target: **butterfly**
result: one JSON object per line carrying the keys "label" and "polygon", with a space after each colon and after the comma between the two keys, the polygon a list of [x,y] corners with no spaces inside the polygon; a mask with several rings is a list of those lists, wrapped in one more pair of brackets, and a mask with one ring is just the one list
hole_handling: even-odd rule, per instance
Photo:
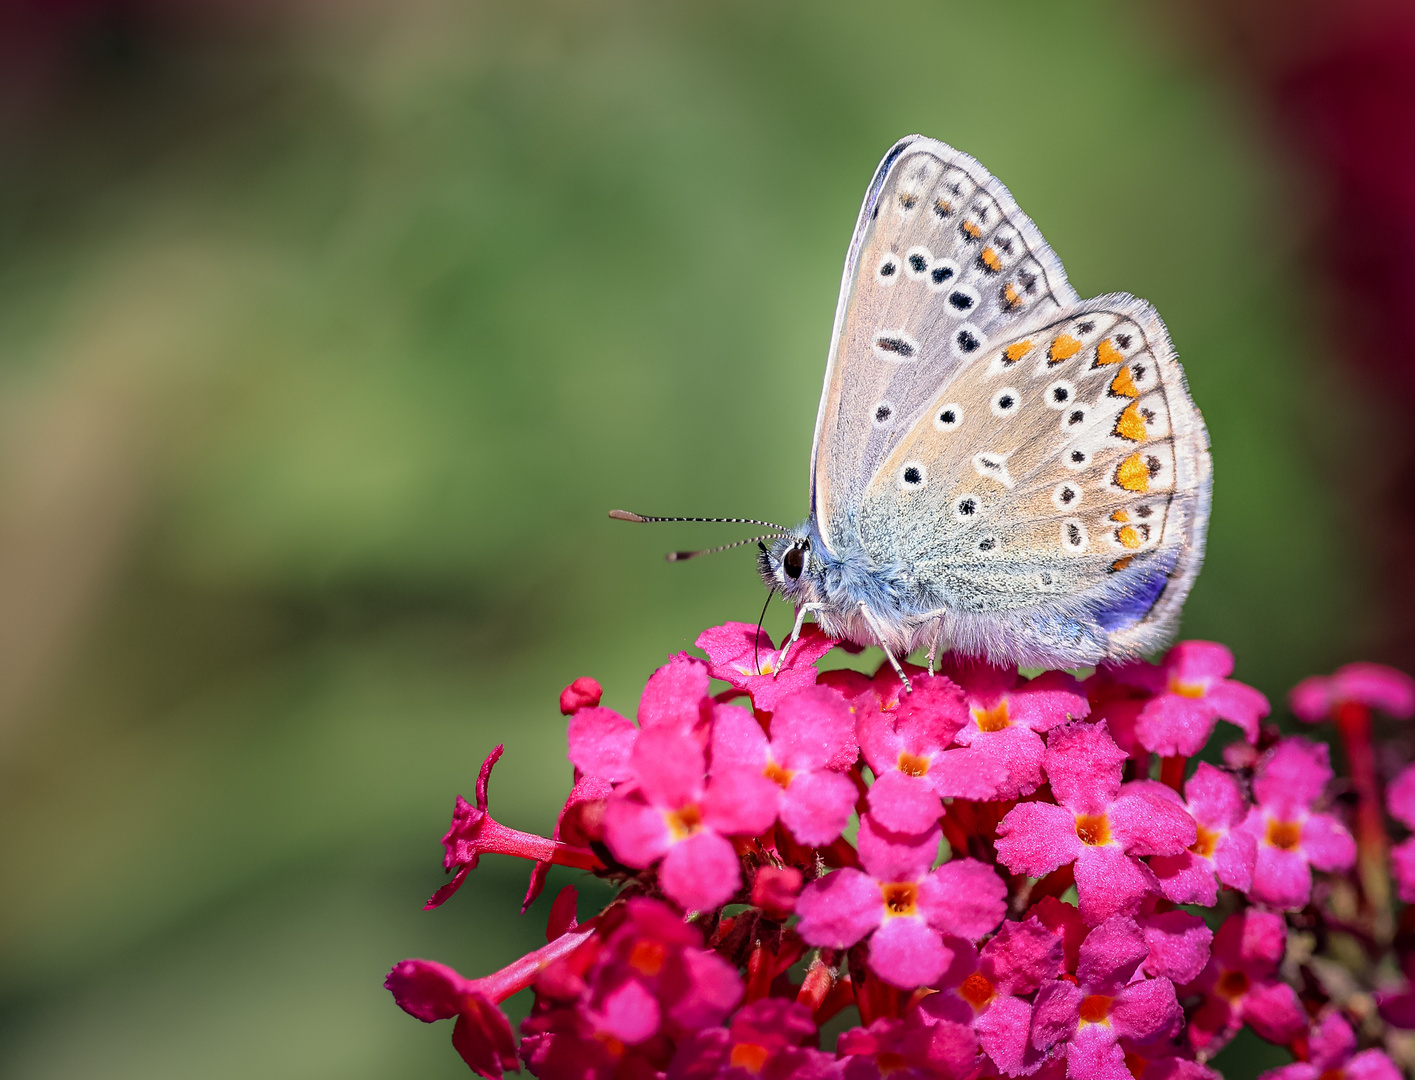
{"label": "butterfly", "polygon": [[760,544],[759,571],[766,585],[796,606],[796,620],[777,667],[810,615],[832,637],[881,647],[907,684],[899,659],[927,646],[930,668],[940,649],[1022,667],[1073,668],[1150,653],[1168,642],[1202,561],[1211,497],[1211,462],[1206,431],[1162,320],[1149,304],[1125,293],[1081,300],[1068,283],[1061,262],[1003,185],[970,156],[938,141],[916,135],[899,140],[884,156],[867,190],[845,263],[811,455],[809,518]]}

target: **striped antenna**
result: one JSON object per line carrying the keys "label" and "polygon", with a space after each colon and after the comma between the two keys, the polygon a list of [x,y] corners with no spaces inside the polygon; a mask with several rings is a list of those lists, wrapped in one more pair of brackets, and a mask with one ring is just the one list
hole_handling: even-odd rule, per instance
{"label": "striped antenna", "polygon": [[706,549],[669,552],[665,557],[668,562],[683,561],[703,555],[714,553],[731,549],[770,538],[775,538],[785,534],[781,533],[769,533]]}
{"label": "striped antenna", "polygon": [[614,509],[608,512],[611,519],[638,523],[679,522],[753,524],[777,530],[779,534],[785,534],[788,530],[783,526],[767,521],[756,519],[732,517],[671,517],[642,515],[624,510]]}

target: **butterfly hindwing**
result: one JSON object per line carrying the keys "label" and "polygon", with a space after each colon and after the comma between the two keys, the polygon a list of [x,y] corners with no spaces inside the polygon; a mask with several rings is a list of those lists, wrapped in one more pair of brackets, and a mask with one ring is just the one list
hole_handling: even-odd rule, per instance
{"label": "butterfly hindwing", "polygon": [[900,141],[883,160],[867,193],[847,259],[812,456],[812,510],[823,540],[835,548],[846,548],[855,540],[860,504],[871,477],[917,419],[940,385],[1015,328],[1076,300],[1058,260],[1029,219],[1018,208],[1005,187],[971,157],[935,140],[914,136]]}
{"label": "butterfly hindwing", "polygon": [[1130,296],[1108,296],[1042,315],[1015,333],[1001,335],[936,388],[925,411],[897,441],[867,484],[858,516],[861,545],[878,561],[907,564],[911,577],[960,618],[952,632],[988,636],[1014,613],[1031,610],[1090,638],[1081,652],[1129,656],[1161,643],[1198,569],[1208,512],[1210,468],[1206,433],[1162,324],[1152,308]]}

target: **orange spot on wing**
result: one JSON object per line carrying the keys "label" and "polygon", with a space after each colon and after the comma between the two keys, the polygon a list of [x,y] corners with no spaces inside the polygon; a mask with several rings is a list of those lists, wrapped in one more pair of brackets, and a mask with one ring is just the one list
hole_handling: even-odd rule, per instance
{"label": "orange spot on wing", "polygon": [[1120,572],[1127,568],[1133,560],[1134,556],[1126,556],[1115,560],[1111,565],[1110,572]]}
{"label": "orange spot on wing", "polygon": [[1081,348],[1081,342],[1070,335],[1061,334],[1053,343],[1049,351],[1049,359],[1051,363],[1060,363],[1073,357]]}
{"label": "orange spot on wing", "polygon": [[992,272],[996,273],[1000,271],[1002,267],[1002,263],[1000,258],[992,247],[987,247],[981,252],[979,257],[984,266]]}
{"label": "orange spot on wing", "polygon": [[1129,491],[1144,492],[1148,489],[1149,473],[1139,453],[1134,453],[1127,458],[1117,467],[1114,477],[1116,483],[1121,487]]}
{"label": "orange spot on wing", "polygon": [[1110,393],[1115,396],[1138,397],[1140,392],[1135,385],[1133,378],[1128,367],[1121,369],[1110,385]]}
{"label": "orange spot on wing", "polygon": [[1021,301],[1021,295],[1013,284],[1010,282],[1003,287],[1002,293],[1002,297],[1009,307],[1014,307]]}
{"label": "orange spot on wing", "polygon": [[1017,342],[1010,345],[1005,349],[1004,356],[1009,363],[1013,363],[1021,359],[1032,348],[1032,343],[1030,339]]}
{"label": "orange spot on wing", "polygon": [[1113,433],[1131,441],[1138,442],[1144,441],[1148,433],[1144,422],[1139,413],[1137,402],[1133,402],[1118,416]]}
{"label": "orange spot on wing", "polygon": [[1096,361],[1097,365],[1107,365],[1120,363],[1124,360],[1123,356],[1107,338],[1097,346],[1097,352]]}
{"label": "orange spot on wing", "polygon": [[1116,535],[1120,543],[1125,547],[1132,550],[1140,547],[1144,541],[1140,531],[1130,524],[1119,529]]}
{"label": "orange spot on wing", "polygon": [[972,239],[977,240],[981,235],[982,231],[980,226],[971,220],[966,220],[961,227],[963,232],[967,234]]}
{"label": "orange spot on wing", "polygon": [[1111,516],[1110,520],[1121,523],[1128,522],[1130,519],[1129,511],[1123,509],[1115,511]]}

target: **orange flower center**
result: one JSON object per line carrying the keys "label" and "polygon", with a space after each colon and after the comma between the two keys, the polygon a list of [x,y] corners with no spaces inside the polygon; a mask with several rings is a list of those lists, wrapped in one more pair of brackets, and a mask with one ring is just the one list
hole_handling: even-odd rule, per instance
{"label": "orange flower center", "polygon": [[1169,681],[1168,688],[1171,693],[1188,698],[1197,699],[1205,697],[1207,686],[1202,682],[1188,682],[1172,676]]}
{"label": "orange flower center", "polygon": [[1008,727],[1010,722],[1009,715],[1008,700],[1004,697],[995,705],[988,709],[973,708],[971,712],[979,730],[983,732],[994,732],[1002,730]]}
{"label": "orange flower center", "polygon": [[908,882],[883,883],[880,887],[887,916],[910,916],[916,914],[918,887],[916,883]]}
{"label": "orange flower center", "polygon": [[1077,815],[1075,828],[1077,836],[1086,844],[1090,846],[1105,846],[1111,842],[1111,832],[1106,814],[1099,815]]}
{"label": "orange flower center", "polygon": [[1082,1023],[1093,1024],[1106,1023],[1110,1007],[1113,999],[1109,996],[1099,995],[1090,995],[1083,1000],[1080,1006],[1080,1019]]}
{"label": "orange flower center", "polygon": [[1301,839],[1301,824],[1297,822],[1283,821],[1273,819],[1268,822],[1266,830],[1266,842],[1272,846],[1284,850],[1294,850],[1299,846]]}
{"label": "orange flower center", "polygon": [[1242,997],[1248,992],[1250,985],[1250,980],[1244,972],[1236,970],[1228,970],[1223,973],[1218,980],[1216,988],[1220,994],[1232,1000]]}
{"label": "orange flower center", "polygon": [[901,751],[898,760],[898,770],[906,775],[918,777],[926,775],[929,770],[930,763],[927,758],[912,754],[906,751]]}
{"label": "orange flower center", "polygon": [[739,1043],[734,1045],[731,1051],[729,1060],[731,1066],[745,1069],[754,1074],[760,1073],[770,1055],[769,1049],[758,1044],[748,1043]]}
{"label": "orange flower center", "polygon": [[771,760],[763,771],[764,776],[784,789],[789,787],[794,776],[794,771],[785,768]]}
{"label": "orange flower center", "polygon": [[702,828],[702,816],[700,808],[695,804],[689,804],[677,809],[665,812],[664,817],[674,842],[683,840],[693,835]]}
{"label": "orange flower center", "polygon": [[995,995],[995,989],[989,980],[978,971],[967,978],[959,988],[959,995],[970,1004],[975,1011],[980,1011]]}
{"label": "orange flower center", "polygon": [[1213,832],[1200,825],[1197,828],[1197,835],[1196,842],[1190,846],[1189,851],[1204,858],[1212,858],[1218,842],[1222,837],[1221,833]]}
{"label": "orange flower center", "polygon": [[644,975],[650,977],[658,975],[666,958],[667,949],[663,943],[645,939],[637,942],[632,949],[628,961],[629,965]]}

